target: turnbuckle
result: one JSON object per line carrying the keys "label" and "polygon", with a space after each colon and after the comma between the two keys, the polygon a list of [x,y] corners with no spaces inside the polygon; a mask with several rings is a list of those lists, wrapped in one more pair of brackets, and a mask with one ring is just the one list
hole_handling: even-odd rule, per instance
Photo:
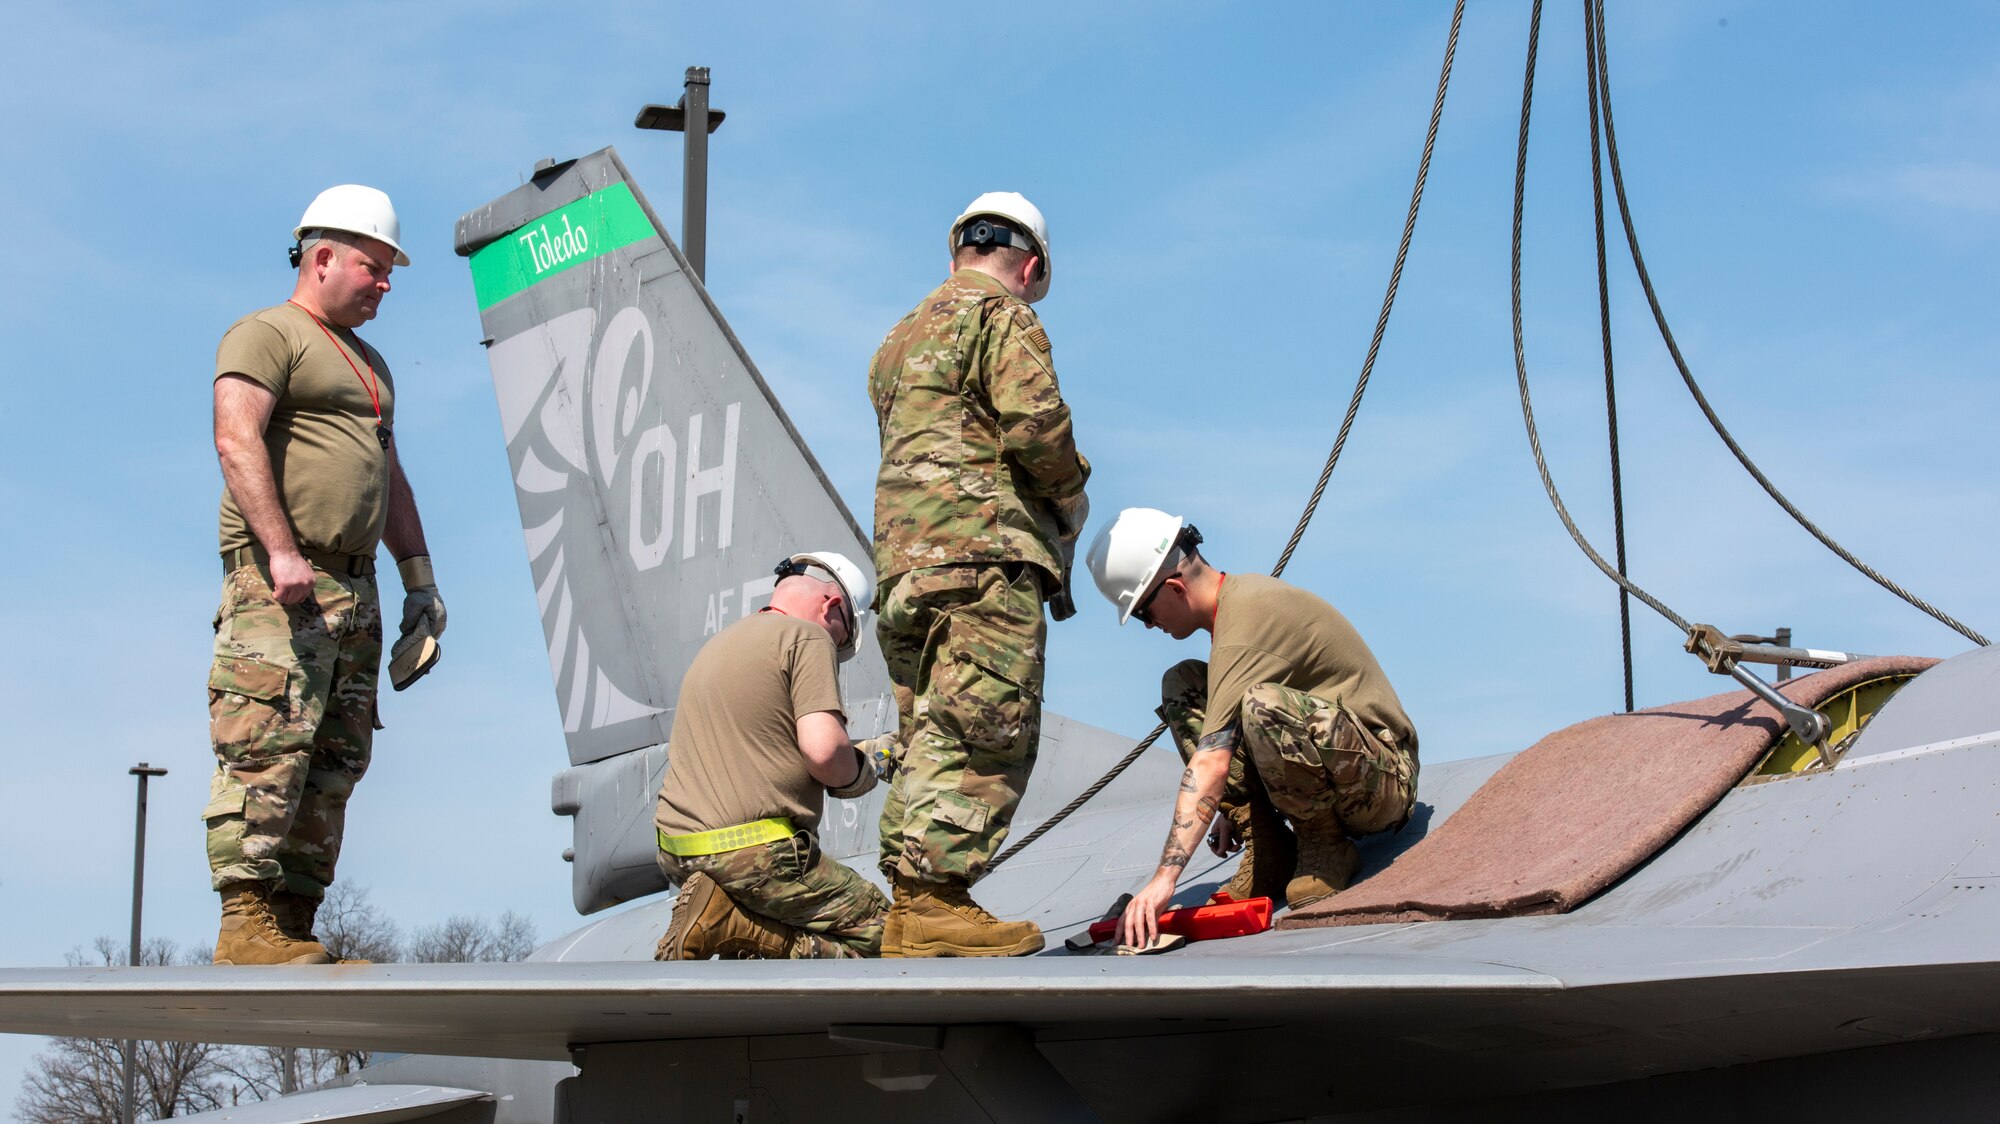
{"label": "turnbuckle", "polygon": [[1761,662],[1794,662],[1772,657],[1777,653],[1808,653],[1825,666],[1866,658],[1854,654],[1813,650],[1775,649],[1762,645],[1746,645],[1723,634],[1714,625],[1698,624],[1691,627],[1684,649],[1700,658],[1712,673],[1729,675],[1782,715],[1792,733],[1803,743],[1814,745],[1823,768],[1833,768],[1834,759],[1827,740],[1832,729],[1830,719],[1817,711],[1792,702],[1740,663],[1746,660]]}

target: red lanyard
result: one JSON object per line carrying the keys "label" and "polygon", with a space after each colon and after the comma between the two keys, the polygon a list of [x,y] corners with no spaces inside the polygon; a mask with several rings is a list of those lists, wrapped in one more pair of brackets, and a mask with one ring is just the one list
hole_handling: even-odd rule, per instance
{"label": "red lanyard", "polygon": [[335,347],[368,392],[376,418],[378,440],[386,449],[390,434],[389,427],[384,426],[379,397],[379,380],[364,353],[364,362],[368,367],[368,375],[364,377],[349,355],[348,350],[340,344],[320,317],[288,298],[287,302],[307,313]]}

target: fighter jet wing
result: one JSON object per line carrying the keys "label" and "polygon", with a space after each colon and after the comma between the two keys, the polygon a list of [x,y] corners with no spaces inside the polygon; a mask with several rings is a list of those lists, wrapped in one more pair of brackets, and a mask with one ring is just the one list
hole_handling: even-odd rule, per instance
{"label": "fighter jet wing", "polygon": [[428,1086],[396,1085],[360,1085],[287,1095],[280,1099],[222,1109],[178,1118],[187,1124],[323,1124],[330,1121],[351,1124],[383,1124],[429,1118],[454,1107],[488,1100],[490,1095],[484,1091]]}
{"label": "fighter jet wing", "polygon": [[0,969],[0,1031],[112,1038],[167,1039],[567,1060],[572,1046],[584,1043],[747,1035],[824,1034],[834,1024],[1006,1022],[1047,1025],[1243,1015],[1335,1021],[1368,1017],[1387,1002],[1409,1003],[1415,995],[1493,1008],[1562,989],[1561,982],[1543,973],[1497,964],[1365,952],[1332,958],[1206,957],[1178,961],[1051,957],[1012,961],[999,973],[989,963],[801,962],[439,964],[272,968]]}

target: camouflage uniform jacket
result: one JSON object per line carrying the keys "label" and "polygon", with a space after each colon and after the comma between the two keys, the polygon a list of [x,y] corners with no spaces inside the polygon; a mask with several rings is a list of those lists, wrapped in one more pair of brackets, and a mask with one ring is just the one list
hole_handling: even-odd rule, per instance
{"label": "camouflage uniform jacket", "polygon": [[958,563],[1031,562],[1054,577],[1043,586],[1052,592],[1063,574],[1063,543],[1074,540],[1089,466],[1074,445],[1069,408],[1061,397],[1045,332],[1033,310],[986,273],[962,268],[894,326],[874,356],[868,385],[879,425],[882,455],[875,496],[875,565],[881,583],[911,569]]}

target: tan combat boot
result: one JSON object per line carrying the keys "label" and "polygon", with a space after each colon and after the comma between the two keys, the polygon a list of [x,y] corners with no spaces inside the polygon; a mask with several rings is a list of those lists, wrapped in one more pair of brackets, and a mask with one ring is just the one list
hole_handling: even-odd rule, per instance
{"label": "tan combat boot", "polygon": [[908,895],[901,880],[892,877],[891,889],[892,893],[891,904],[885,916],[884,928],[879,955],[884,958],[900,958],[904,955],[902,951],[903,921],[908,909]]}
{"label": "tan combat boot", "polygon": [[1270,897],[1275,907],[1283,904],[1287,883],[1293,875],[1297,860],[1297,843],[1293,833],[1279,813],[1264,800],[1254,798],[1244,805],[1223,805],[1222,812],[1229,820],[1242,844],[1239,866],[1230,880],[1217,890],[1218,894],[1226,893],[1237,902],[1257,897]]}
{"label": "tan combat boot", "polygon": [[219,965],[327,964],[333,961],[324,946],[313,940],[299,940],[286,935],[272,908],[272,892],[266,884],[254,882],[235,882],[222,888],[222,920],[213,962]]}
{"label": "tan combat boot", "polygon": [[937,883],[896,876],[897,899],[905,903],[898,948],[904,958],[939,957],[1014,956],[1035,953],[1044,947],[1044,935],[1033,922],[1001,922],[971,899],[966,884],[955,880]]}
{"label": "tan combat boot", "polygon": [[711,877],[698,872],[686,879],[674,904],[670,926],[656,947],[655,960],[705,960],[715,956],[725,959],[788,959],[800,933],[793,927],[740,910]]}
{"label": "tan combat boot", "polygon": [[1295,875],[1287,885],[1287,896],[1293,909],[1307,906],[1338,893],[1349,885],[1360,864],[1358,849],[1346,836],[1337,818],[1329,813],[1319,819],[1296,822],[1298,854]]}
{"label": "tan combat boot", "polygon": [[[273,912],[281,931],[290,939],[323,943],[314,933],[316,916],[323,899],[286,890],[271,893]],[[373,963],[367,959],[336,957],[334,963],[348,965]]]}

